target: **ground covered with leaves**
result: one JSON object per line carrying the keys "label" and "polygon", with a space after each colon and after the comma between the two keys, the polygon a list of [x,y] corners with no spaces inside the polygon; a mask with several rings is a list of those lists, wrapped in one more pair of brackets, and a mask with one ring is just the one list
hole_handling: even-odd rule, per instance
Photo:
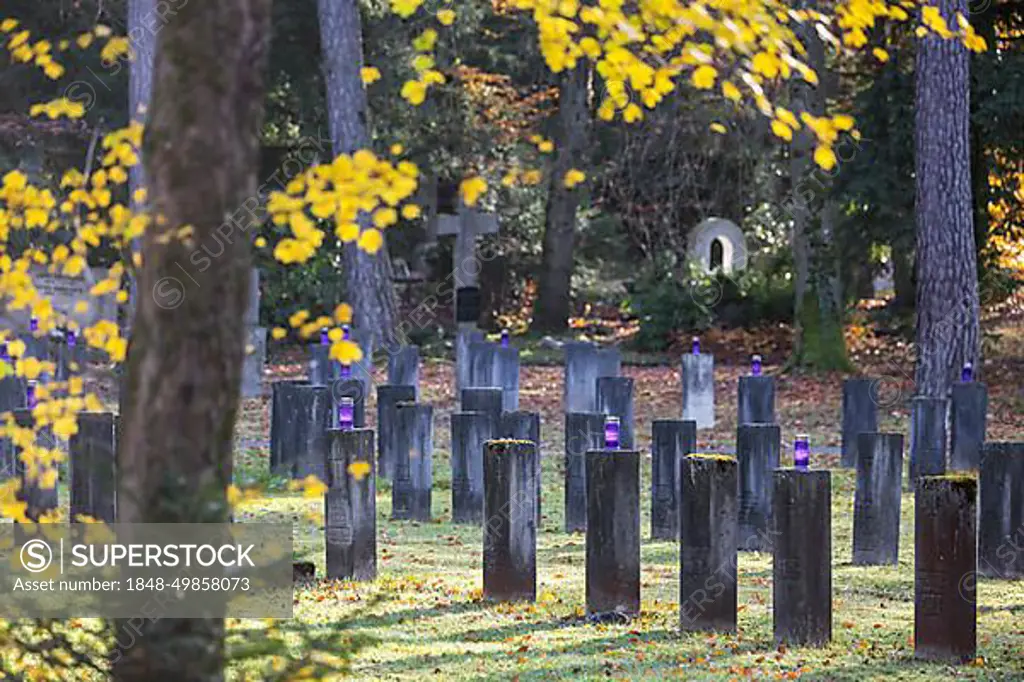
{"label": "ground covered with leaves", "polygon": [[[524,364],[521,381],[521,408],[542,414],[543,518],[538,537],[538,602],[530,605],[489,604],[482,601],[482,529],[451,523],[449,415],[455,407],[451,363],[443,358],[426,359],[421,371],[422,399],[435,405],[433,523],[390,522],[391,492],[386,481],[377,486],[379,579],[370,585],[319,580],[296,591],[295,618],[329,632],[342,633],[363,644],[353,660],[353,674],[364,679],[456,678],[545,679],[676,677],[683,679],[780,679],[839,680],[1024,679],[1024,581],[978,580],[978,659],[958,667],[915,662],[913,656],[913,495],[907,489],[903,495],[900,558],[897,567],[865,568],[851,565],[854,474],[837,468],[842,375],[779,375],[777,406],[787,464],[796,433],[811,435],[813,467],[833,468],[833,643],[822,649],[778,649],[772,642],[771,555],[740,553],[738,635],[680,634],[678,601],[679,549],[674,543],[650,540],[649,502],[651,421],[680,417],[678,368],[674,365],[626,364],[622,374],[635,378],[638,446],[645,454],[642,467],[642,616],[627,625],[596,625],[584,620],[584,536],[563,531],[564,428],[561,414],[562,368],[549,362],[560,355],[532,345],[522,349]],[[238,477],[268,482],[272,493],[243,503],[241,521],[293,520],[298,560],[314,561],[319,576],[324,572],[323,501],[286,492],[283,481],[267,479],[268,403],[265,399],[246,402],[240,426]],[[990,392],[989,440],[1022,439],[1024,339],[1018,323],[997,329],[997,347],[983,368]],[[887,378],[880,428],[909,436],[906,399],[912,394],[912,357],[889,345],[862,340],[856,359],[865,374]],[[736,379],[747,370],[737,361],[747,350],[722,348],[716,375],[717,425],[700,436],[700,450],[732,452],[735,429]],[[274,369],[274,379],[302,374],[301,353],[285,354]],[[372,399],[367,411],[372,424],[375,411]]]}

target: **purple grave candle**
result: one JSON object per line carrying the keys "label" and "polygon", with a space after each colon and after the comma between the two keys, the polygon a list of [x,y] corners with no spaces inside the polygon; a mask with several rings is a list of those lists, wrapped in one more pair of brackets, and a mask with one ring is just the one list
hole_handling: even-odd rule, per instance
{"label": "purple grave candle", "polygon": [[36,393],[36,382],[31,380],[26,383],[26,406],[30,409],[35,408],[37,404]]}
{"label": "purple grave candle", "polygon": [[342,326],[343,336],[343,340],[350,340],[350,329],[349,325],[346,324]]}
{"label": "purple grave candle", "polygon": [[961,380],[964,383],[973,381],[973,366],[971,362],[965,362],[962,369]]}
{"label": "purple grave candle", "polygon": [[796,469],[806,471],[809,467],[809,437],[806,435],[797,435],[794,445],[794,465]]}
{"label": "purple grave candle", "polygon": [[354,427],[354,399],[347,397],[341,397],[338,403],[338,427],[342,430],[352,430]]}
{"label": "purple grave candle", "polygon": [[9,362],[11,358],[9,354],[7,342],[0,342],[0,360]]}
{"label": "purple grave candle", "polygon": [[755,354],[752,358],[751,369],[751,374],[754,376],[761,376],[762,372],[762,359],[759,354]]}
{"label": "purple grave candle", "polygon": [[76,334],[74,330],[68,329],[65,334],[65,339],[68,347],[75,347],[76,343]]}
{"label": "purple grave candle", "polygon": [[320,330],[320,344],[325,346],[330,344],[329,333],[328,329],[325,327]]}
{"label": "purple grave candle", "polygon": [[694,336],[692,339],[692,355],[700,355],[701,349],[700,341],[699,337]]}
{"label": "purple grave candle", "polygon": [[29,323],[29,330],[34,333],[38,331],[38,318],[31,316]]}
{"label": "purple grave candle", "polygon": [[501,333],[500,341],[501,347],[505,348],[509,347],[510,340],[509,335],[509,329],[503,329]]}
{"label": "purple grave candle", "polygon": [[620,446],[620,421],[618,417],[608,416],[605,421],[604,434],[605,450],[617,450]]}
{"label": "purple grave candle", "polygon": [[342,363],[340,367],[340,378],[345,379],[351,379],[351,365]]}

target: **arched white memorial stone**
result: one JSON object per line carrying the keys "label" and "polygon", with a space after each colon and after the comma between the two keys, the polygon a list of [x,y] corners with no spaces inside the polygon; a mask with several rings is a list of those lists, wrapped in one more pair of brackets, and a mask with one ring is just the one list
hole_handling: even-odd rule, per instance
{"label": "arched white memorial stone", "polygon": [[[709,272],[719,266],[725,274],[746,269],[748,257],[745,235],[736,224],[726,219],[712,217],[700,222],[689,234],[689,253],[691,258],[701,264],[702,268]],[[712,255],[716,240],[721,248],[721,264],[712,265]]]}

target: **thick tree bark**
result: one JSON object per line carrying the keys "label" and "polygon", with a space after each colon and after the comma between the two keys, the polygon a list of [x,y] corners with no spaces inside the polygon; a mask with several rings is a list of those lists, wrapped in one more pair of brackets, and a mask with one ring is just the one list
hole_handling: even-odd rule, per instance
{"label": "thick tree bark", "polygon": [[[357,0],[318,0],[321,43],[327,93],[328,114],[334,154],[347,154],[370,146],[367,121],[367,99],[361,76],[363,63],[361,19]],[[370,255],[352,243],[345,246],[343,256],[348,304],[352,305],[354,324],[371,332],[374,337],[374,348],[393,335],[397,309],[391,262],[386,244],[375,254]]]}
{"label": "thick tree bark", "polygon": [[[221,0],[187,3],[159,32],[152,102],[144,141],[151,210],[160,218],[143,237],[138,306],[128,358],[118,471],[118,521],[126,523],[226,522],[230,519],[225,490],[231,481],[233,434],[246,338],[242,331],[250,269],[250,240],[225,218],[236,213],[247,199],[254,196],[264,93],[263,72],[269,40],[270,0]],[[218,681],[223,675],[223,619],[181,620],[162,619],[118,623],[118,638],[123,644],[111,654],[113,680],[138,682]],[[192,267],[188,256],[203,243],[216,239],[225,246],[222,255],[204,272]],[[192,238],[178,237],[183,226],[191,226]],[[130,635],[134,646],[124,646]]]}
{"label": "thick tree bark", "polygon": [[[967,50],[960,41],[928,35],[919,42],[916,67],[916,128],[917,336],[916,393],[923,396],[945,397],[958,376],[963,363],[970,360],[979,370],[979,307],[975,239],[972,210],[969,134],[969,60]],[[967,14],[967,0],[939,0],[936,4],[950,26],[956,26],[956,12]]]}
{"label": "thick tree bark", "polygon": [[590,71],[582,64],[573,70],[564,72],[561,76],[558,119],[557,154],[553,167],[546,209],[546,218],[540,277],[532,327],[540,331],[561,332],[567,329],[570,312],[571,278],[573,267],[577,210],[580,198],[580,186],[570,189],[564,185],[565,174],[571,169],[579,168],[589,137],[588,79]]}
{"label": "thick tree bark", "polygon": [[[835,248],[834,232],[837,206],[831,196],[832,185],[831,176],[837,169],[826,172],[812,161],[814,141],[807,129],[797,132],[791,147],[792,209],[793,229],[792,242],[796,274],[794,285],[794,353],[788,364],[820,370],[849,370],[849,362],[846,351],[843,322],[844,304],[839,264]],[[794,101],[797,106],[816,112],[823,112],[827,105],[826,95],[830,82],[827,74],[824,47],[814,31],[806,28],[803,37],[808,50],[810,64],[822,78],[821,83],[817,88],[804,84],[794,85]]]}

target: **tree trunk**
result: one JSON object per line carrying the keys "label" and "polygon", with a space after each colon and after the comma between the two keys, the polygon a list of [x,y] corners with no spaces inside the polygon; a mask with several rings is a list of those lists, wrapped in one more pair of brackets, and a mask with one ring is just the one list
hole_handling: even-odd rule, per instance
{"label": "tree trunk", "polygon": [[[254,194],[264,95],[263,73],[269,40],[270,0],[221,0],[187,3],[159,32],[153,96],[144,143],[151,210],[165,220],[155,221],[142,239],[143,264],[139,279],[140,295],[127,364],[126,399],[118,457],[118,521],[125,523],[222,523],[230,520],[225,490],[231,481],[233,436],[245,344],[244,320],[250,269],[250,241],[243,233],[227,239],[225,219]],[[191,620],[161,618],[118,622],[118,639],[123,642],[130,636],[134,643],[111,653],[113,679],[128,682],[165,682],[219,680],[223,677],[223,619]],[[189,256],[200,244],[217,239],[225,248],[213,267],[201,272],[191,266]],[[183,225],[193,228],[190,240],[176,236]]]}
{"label": "tree trunk", "polygon": [[[361,19],[357,2],[353,0],[319,0],[318,4],[323,63],[327,93],[328,114],[334,154],[348,154],[370,146],[367,122],[367,99],[361,76],[363,63]],[[353,310],[354,323],[373,335],[375,348],[380,346],[382,341],[393,336],[397,309],[391,262],[386,244],[374,255],[359,249],[354,242],[344,246],[343,253],[347,299]],[[362,217],[361,225],[367,226],[366,216]]]}
{"label": "tree trunk", "polygon": [[893,267],[894,297],[891,306],[895,312],[900,313],[912,311],[915,304],[915,280],[913,255],[915,249],[913,235],[905,243],[898,239],[894,239],[891,244],[891,255]]}
{"label": "tree trunk", "polygon": [[[812,160],[814,141],[811,132],[806,129],[796,132],[791,148],[790,174],[793,182],[791,209],[793,224],[792,241],[796,274],[794,285],[794,353],[788,365],[825,371],[850,369],[843,328],[844,300],[834,235],[837,207],[831,196],[832,184],[830,173],[818,167]],[[823,44],[813,29],[805,29],[802,36],[808,48],[810,66],[823,78],[818,88],[805,84],[794,84],[794,104],[817,113],[826,110],[829,81]]]}
{"label": "tree trunk", "polygon": [[[146,117],[145,110],[149,103],[152,95],[154,51],[156,36],[155,22],[158,16],[156,10],[157,0],[128,0],[128,35],[132,52],[129,80],[129,117],[131,121],[144,122]],[[136,190],[145,186],[145,168],[143,162],[131,167],[129,174],[130,190],[133,196]]]}
{"label": "tree trunk", "polygon": [[[916,122],[917,338],[916,391],[919,396],[945,397],[958,376],[963,362],[971,361],[979,370],[979,308],[975,240],[972,210],[969,135],[969,60],[967,50],[960,41],[929,35],[921,40],[918,48],[916,70]],[[966,0],[939,0],[936,4],[951,27],[956,25],[955,13],[967,14]]]}
{"label": "tree trunk", "polygon": [[[129,73],[129,120],[144,123],[146,117],[145,110],[151,100],[153,74],[156,22],[159,17],[156,11],[157,0],[129,0],[127,8],[127,25],[132,57]],[[126,273],[129,280],[129,297],[122,309],[122,335],[130,335],[131,322],[134,316],[138,295],[137,276],[130,262]],[[141,161],[129,169],[130,205],[136,210],[143,210],[134,202],[135,191],[146,186],[144,165]],[[131,253],[139,252],[141,245],[136,239],[131,246]]]}
{"label": "tree trunk", "polygon": [[567,188],[564,183],[565,175],[570,169],[579,168],[589,137],[588,83],[590,71],[581,63],[576,69],[562,73],[559,101],[557,155],[553,166],[547,205],[541,269],[532,325],[534,329],[551,332],[564,332],[568,327],[577,210],[580,198],[580,187]]}

